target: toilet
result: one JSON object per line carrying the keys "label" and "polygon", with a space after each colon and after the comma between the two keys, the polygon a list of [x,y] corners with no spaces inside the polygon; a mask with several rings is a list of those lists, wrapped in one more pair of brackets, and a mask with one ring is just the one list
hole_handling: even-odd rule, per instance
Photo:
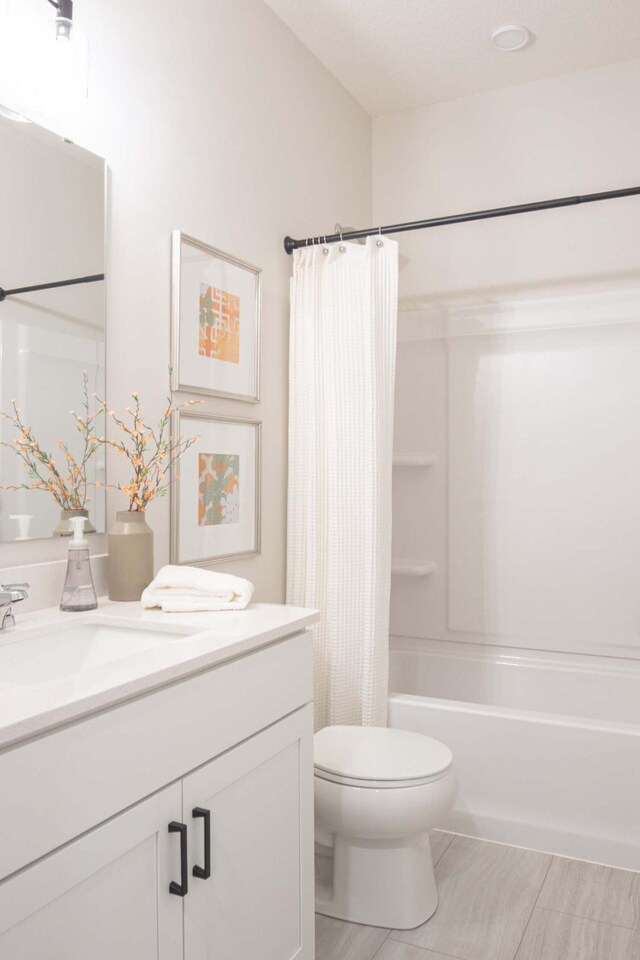
{"label": "toilet", "polygon": [[316,858],[316,910],[320,914],[362,924],[407,930],[423,923],[435,912],[438,900],[428,832],[445,822],[457,795],[457,782],[451,751],[441,742],[414,732],[388,728],[335,726],[322,729],[314,737]]}

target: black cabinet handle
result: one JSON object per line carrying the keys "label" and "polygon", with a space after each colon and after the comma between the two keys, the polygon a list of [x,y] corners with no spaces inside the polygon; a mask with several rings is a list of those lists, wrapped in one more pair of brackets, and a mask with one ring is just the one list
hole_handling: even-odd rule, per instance
{"label": "black cabinet handle", "polygon": [[204,868],[195,864],[193,868],[193,875],[202,879],[208,879],[211,875],[211,845],[210,822],[211,818],[210,811],[204,808],[197,807],[191,812],[194,818],[204,818]]}
{"label": "black cabinet handle", "polygon": [[173,820],[168,826],[169,833],[180,832],[180,838],[181,883],[171,881],[169,888],[170,893],[182,897],[186,896],[188,892],[188,877],[187,854],[187,825]]}

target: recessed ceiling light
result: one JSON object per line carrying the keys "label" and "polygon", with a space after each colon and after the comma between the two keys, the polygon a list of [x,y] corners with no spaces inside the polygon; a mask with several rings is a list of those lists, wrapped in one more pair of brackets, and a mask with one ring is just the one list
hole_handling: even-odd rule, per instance
{"label": "recessed ceiling light", "polygon": [[530,32],[525,26],[510,24],[498,28],[494,31],[491,38],[493,43],[500,51],[507,52],[513,52],[522,49],[529,43],[531,36]]}

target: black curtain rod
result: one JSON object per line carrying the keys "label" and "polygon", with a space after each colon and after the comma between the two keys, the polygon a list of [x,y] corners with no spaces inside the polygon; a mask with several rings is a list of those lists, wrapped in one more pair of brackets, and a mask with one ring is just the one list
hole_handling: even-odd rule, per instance
{"label": "black curtain rod", "polygon": [[57,288],[75,285],[100,281],[105,279],[105,274],[98,274],[84,277],[24,287],[7,290],[0,288],[0,302],[4,301],[7,296]]}
{"label": "black curtain rod", "polygon": [[479,220],[489,219],[531,212],[618,198],[640,195],[640,186],[622,189],[523,204],[425,220],[409,222],[375,228],[364,229],[298,240],[288,236],[284,240],[284,247],[287,254],[292,254],[294,250],[302,247],[353,239],[404,232]]}

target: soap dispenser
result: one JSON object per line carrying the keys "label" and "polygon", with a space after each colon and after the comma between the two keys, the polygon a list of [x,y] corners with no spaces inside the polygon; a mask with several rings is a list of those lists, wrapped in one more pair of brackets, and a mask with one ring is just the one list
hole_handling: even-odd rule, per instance
{"label": "soap dispenser", "polygon": [[67,573],[60,606],[61,611],[89,611],[97,608],[98,604],[91,571],[88,541],[83,537],[85,516],[70,517],[73,534],[69,547]]}

